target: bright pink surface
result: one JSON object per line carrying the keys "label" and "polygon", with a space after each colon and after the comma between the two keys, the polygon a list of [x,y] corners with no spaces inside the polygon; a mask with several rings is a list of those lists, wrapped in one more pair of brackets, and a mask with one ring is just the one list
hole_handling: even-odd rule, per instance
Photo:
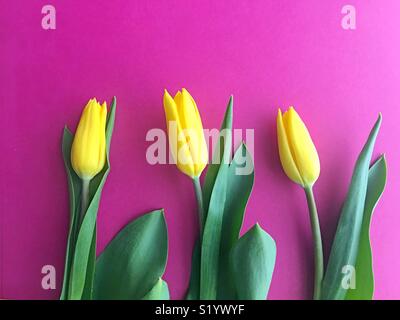
{"label": "bright pink surface", "polygon": [[[312,297],[312,243],[305,198],[301,189],[289,181],[281,170],[276,145],[275,120],[277,108],[294,105],[307,123],[320,155],[322,171],[315,188],[327,255],[355,160],[379,111],[383,113],[383,124],[374,154],[386,152],[389,169],[387,188],[374,217],[372,228],[377,299],[400,298],[400,216],[399,212],[400,128],[399,124],[400,78],[400,2],[396,0],[351,1],[357,10],[357,31],[346,31],[341,28],[341,8],[347,1],[196,1],[189,5],[187,1],[62,1],[52,0],[57,12],[57,30],[48,32],[41,28],[41,9],[48,1],[1,1],[0,24],[0,49],[1,157],[0,176],[1,242],[1,279],[0,298],[57,298],[60,291],[68,224],[68,201],[67,184],[60,150],[61,134],[65,123],[74,129],[83,106],[92,95],[109,101],[114,94],[118,99],[117,119],[111,150],[111,173],[104,189],[99,216],[99,252],[117,231],[134,217],[155,208],[165,207],[169,231],[169,259],[165,279],[169,282],[172,298],[182,298],[188,283],[192,247],[196,232],[195,200],[190,180],[173,166],[151,166],[146,162],[145,151],[150,144],[144,140],[150,128],[165,128],[162,100],[163,88],[174,91],[184,86],[188,88],[198,103],[205,128],[219,128],[230,93],[235,97],[234,127],[255,129],[255,151],[256,181],[245,219],[244,231],[258,221],[275,238],[278,250],[276,266],[269,297],[273,299],[303,299]],[[41,290],[41,267],[46,264],[56,265],[58,290]]]}

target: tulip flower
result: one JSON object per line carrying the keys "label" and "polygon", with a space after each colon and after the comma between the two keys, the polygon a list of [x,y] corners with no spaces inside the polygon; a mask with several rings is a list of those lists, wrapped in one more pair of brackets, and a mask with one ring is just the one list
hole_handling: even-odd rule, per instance
{"label": "tulip flower", "polygon": [[196,196],[198,201],[200,224],[200,228],[202,228],[203,222],[203,207],[202,194],[199,177],[206,166],[208,161],[208,150],[203,131],[203,127],[200,115],[195,102],[191,95],[186,89],[177,92],[173,99],[166,89],[165,91],[163,101],[166,118],[171,153],[179,170],[193,179]]}
{"label": "tulip flower", "polygon": [[305,125],[293,107],[290,107],[289,110],[282,115],[281,110],[278,111],[277,126],[279,152],[282,166],[287,176],[293,181],[303,186],[304,187],[313,185],[319,176],[320,170],[320,164],[318,154],[308,131]]}
{"label": "tulip flower", "polygon": [[304,188],[309,209],[314,242],[314,299],[319,299],[320,295],[323,275],[323,254],[322,243],[318,215],[312,188],[319,176],[320,172],[320,164],[318,154],[306,126],[292,106],[289,110],[282,115],[281,110],[278,111],[277,124],[278,145],[280,158],[283,169],[286,174],[290,179]]}
{"label": "tulip flower", "polygon": [[178,91],[173,99],[166,89],[164,95],[164,106],[168,130],[171,151],[178,168],[184,173],[192,178],[199,177],[206,165],[208,160],[208,156],[207,145],[204,136],[202,122],[195,102],[187,90]]}
{"label": "tulip flower", "polygon": [[106,126],[107,110],[106,101],[101,106],[94,97],[87,104],[82,113],[74,138],[71,151],[71,160],[72,166],[77,175],[82,179],[82,214],[86,211],[89,186],[90,180],[102,170],[105,164],[106,158],[106,137],[105,132]]}

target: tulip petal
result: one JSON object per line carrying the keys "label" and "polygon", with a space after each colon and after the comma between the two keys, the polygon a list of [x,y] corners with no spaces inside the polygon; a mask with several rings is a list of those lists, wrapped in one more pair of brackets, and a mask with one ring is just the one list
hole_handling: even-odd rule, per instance
{"label": "tulip petal", "polygon": [[175,95],[173,99],[176,104],[178,112],[178,115],[182,107],[182,95],[181,91],[178,91]]}
{"label": "tulip petal", "polygon": [[107,111],[106,106],[102,109],[96,99],[90,99],[83,111],[75,135],[71,153],[73,167],[76,173],[83,179],[91,179],[103,168],[105,161],[106,154],[105,145],[105,120]]}
{"label": "tulip petal", "polygon": [[98,157],[99,157],[98,163],[99,167],[104,167],[104,165],[106,161],[106,138],[105,134],[107,115],[107,105],[104,101],[100,108],[100,130],[99,135],[100,139],[99,148],[99,153]]}
{"label": "tulip petal", "polygon": [[318,154],[307,128],[293,107],[290,107],[288,111],[284,114],[283,119],[292,155],[305,186],[308,185],[312,185],[318,178],[320,171],[320,164]]}
{"label": "tulip petal", "polygon": [[[178,111],[178,106],[176,102],[170,95],[167,90],[165,90],[164,97],[163,101],[167,124],[168,133],[170,148],[172,156],[175,161],[178,168],[184,173],[194,178],[194,167],[192,157],[189,146],[186,141]],[[175,97],[179,103],[179,95],[175,96]]]}
{"label": "tulip petal", "polygon": [[105,134],[105,127],[102,135],[100,130],[100,107],[95,99],[89,107],[88,126],[84,130],[84,139],[86,140],[84,144],[85,152],[84,150],[85,161],[82,162],[83,168],[84,171],[90,173],[93,177],[97,172],[99,164],[99,153],[101,136]]}
{"label": "tulip petal", "polygon": [[289,143],[281,111],[279,108],[277,119],[277,127],[278,145],[280,158],[283,169],[286,174],[290,179],[296,183],[303,185],[302,179],[295,162],[293,158],[292,152]]}
{"label": "tulip petal", "polygon": [[182,124],[185,129],[190,128],[192,128],[196,130],[203,130],[201,118],[198,111],[197,106],[194,100],[190,94],[186,89],[182,89],[181,98],[182,107],[179,111],[182,122]]}
{"label": "tulip petal", "polygon": [[182,89],[181,99],[182,105],[179,112],[182,125],[185,130],[185,132],[192,157],[196,176],[200,175],[207,163],[208,159],[208,154],[207,145],[204,136],[203,127],[200,115],[196,104],[194,100],[190,94],[186,89]]}

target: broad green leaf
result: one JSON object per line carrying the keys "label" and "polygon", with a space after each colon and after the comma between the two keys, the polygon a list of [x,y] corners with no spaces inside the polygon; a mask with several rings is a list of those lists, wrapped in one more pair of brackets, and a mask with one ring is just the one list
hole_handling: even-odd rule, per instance
{"label": "broad green leaf", "polygon": [[369,174],[367,192],[365,204],[363,221],[361,231],[358,255],[355,270],[355,275],[356,285],[355,289],[349,289],[346,296],[346,300],[370,300],[373,298],[374,286],[374,281],[372,257],[372,252],[370,240],[370,229],[372,214],[384,190],[386,182],[386,176],[387,170],[385,157],[381,156],[369,170]]}
{"label": "broad green leaf", "polygon": [[92,300],[93,298],[93,286],[95,269],[96,261],[97,231],[97,226],[95,226],[95,230],[93,234],[92,241],[90,249],[90,255],[89,257],[87,270],[85,284],[81,300]]}
{"label": "broad green leaf", "polygon": [[200,256],[201,254],[200,249],[200,244],[199,239],[197,239],[194,246],[192,256],[192,261],[191,267],[192,265],[189,287],[186,294],[186,299],[189,300],[199,300],[200,295]]}
{"label": "broad green leaf", "polygon": [[227,192],[223,220],[220,251],[219,275],[218,292],[218,299],[235,299],[235,291],[229,271],[229,257],[231,249],[239,238],[240,229],[241,229],[245,211],[254,183],[254,166],[252,158],[243,142],[236,151],[233,159],[229,167],[227,182]]}
{"label": "broad green leaf", "polygon": [[[218,278],[218,272],[221,237],[221,233],[227,188],[227,181],[232,144],[232,118],[233,98],[231,97],[229,101],[223,124],[221,129],[218,143],[216,149],[220,151],[214,153],[218,157],[218,161],[215,180],[208,203],[208,194],[212,181],[214,181],[214,173],[207,174],[204,191],[205,199],[205,208],[208,208],[205,223],[203,235],[201,243],[200,276],[200,299],[205,300],[214,300],[217,298]],[[213,170],[217,167],[210,167],[209,169]]]}
{"label": "broad green leaf", "polygon": [[241,300],[265,300],[267,296],[272,278],[276,257],[276,245],[274,240],[257,224],[238,240],[231,251],[230,262],[232,271],[233,279],[237,294],[237,298]]}
{"label": "broad green leaf", "polygon": [[96,226],[97,214],[102,191],[107,177],[110,170],[109,153],[112,134],[114,126],[116,103],[116,98],[114,97],[112,102],[110,111],[108,115],[106,127],[107,159],[105,166],[99,174],[91,180],[89,191],[89,205],[78,231],[76,241],[70,275],[68,293],[68,299],[73,300],[78,300],[83,298],[84,292],[91,292],[94,268],[93,267],[93,258],[95,254],[96,246],[91,244],[96,242]]}
{"label": "broad green leaf", "polygon": [[227,187],[227,177],[228,165],[221,165],[220,169],[217,176],[211,197],[207,217],[203,234],[201,252],[201,258],[200,262],[201,266],[200,271],[200,300],[214,300],[217,298],[218,278],[219,257],[220,253],[221,234],[223,217]]}
{"label": "broad green leaf", "polygon": [[[203,200],[206,222],[207,220],[207,214],[210,203],[211,195],[215,186],[217,177],[222,164],[226,167],[230,159],[230,151],[232,143],[232,133],[233,101],[233,97],[231,96],[227,107],[215,150],[219,150],[219,152],[214,152],[214,156],[211,163],[208,167],[206,176],[203,187]],[[190,282],[186,298],[190,300],[198,300],[200,297],[200,258],[201,252],[199,239],[197,240],[193,251],[192,264],[192,268]],[[218,257],[212,261],[217,264]],[[221,222],[216,227],[217,229],[221,227]],[[216,277],[212,278],[216,281]],[[215,270],[215,264],[213,268]],[[209,248],[205,250],[208,251]]]}
{"label": "broad green leaf", "polygon": [[221,243],[221,249],[229,251],[239,238],[240,229],[241,229],[245,211],[254,183],[254,166],[251,154],[248,151],[246,146],[243,142],[238,148],[229,167],[227,180],[228,184],[224,214],[223,227],[223,231]]}
{"label": "broad green leaf", "polygon": [[231,96],[226,110],[223,122],[221,126],[220,132],[215,149],[213,155],[212,162],[208,166],[206,176],[204,181],[203,190],[203,196],[204,208],[207,214],[212,192],[214,187],[221,164],[227,164],[230,162],[232,139],[231,135],[233,116],[233,96]]}
{"label": "broad green leaf", "polygon": [[167,259],[168,241],[166,224],[163,211],[157,210],[144,215],[125,226],[109,244],[97,260],[94,287],[94,299],[115,299],[128,300],[141,299],[149,293],[164,272]]}
{"label": "broad green leaf", "polygon": [[[219,263],[218,292],[218,299],[235,299],[235,291],[228,271],[229,261],[229,253],[231,248],[238,238],[242,223],[246,206],[254,183],[254,166],[251,156],[243,142],[237,150],[229,167],[227,181],[227,190],[221,236],[221,245]],[[195,281],[194,277],[199,274],[200,254],[198,240],[194,248],[192,262],[191,285],[187,293],[186,299],[191,300],[199,299],[199,289],[200,287],[199,280]],[[243,169],[250,170],[245,172]]]}
{"label": "broad green leaf", "polygon": [[380,115],[374,126],[363,149],[360,154],[356,163],[348,193],[342,209],[331,251],[325,276],[324,277],[322,287],[322,299],[331,300],[344,300],[347,290],[342,284],[343,276],[342,270],[348,266],[355,267],[358,253],[367,189],[368,181],[369,167],[375,142],[381,123],[381,115]]}
{"label": "broad green leaf", "polygon": [[141,299],[144,300],[169,300],[169,291],[168,286],[166,282],[160,278],[150,292],[149,292]]}
{"label": "broad green leaf", "polygon": [[67,300],[68,294],[69,280],[73,257],[78,225],[78,219],[80,203],[81,182],[79,177],[77,176],[72,167],[70,154],[73,140],[73,135],[66,126],[64,129],[62,143],[62,152],[67,175],[69,194],[70,220],[68,237],[67,241],[66,256],[62,290],[60,300]]}

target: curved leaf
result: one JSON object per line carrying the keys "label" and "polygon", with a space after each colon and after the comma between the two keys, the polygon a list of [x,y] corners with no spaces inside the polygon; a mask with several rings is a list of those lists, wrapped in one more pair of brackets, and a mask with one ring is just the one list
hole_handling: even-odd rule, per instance
{"label": "curved leaf", "polygon": [[[240,229],[241,229],[245,211],[254,183],[254,166],[252,157],[244,143],[242,143],[238,148],[229,167],[227,179],[228,183],[225,208],[224,212],[223,231],[221,243],[221,250],[229,251],[239,238]],[[240,173],[246,167],[245,171],[249,170],[251,171]]]}
{"label": "curved leaf", "polygon": [[217,298],[218,274],[220,248],[222,224],[227,185],[227,166],[221,165],[214,187],[211,198],[202,240],[201,254],[201,258],[200,262],[201,266],[200,271],[200,300],[214,300]]}
{"label": "curved leaf", "polygon": [[322,299],[334,300],[336,299],[340,300],[344,299],[347,291],[346,287],[342,286],[343,275],[342,271],[344,267],[351,266],[355,267],[357,258],[366,197],[368,181],[369,167],[375,142],[381,123],[381,115],[380,115],[372,130],[365,145],[358,158],[354,169],[350,186],[344,205],[342,209],[329,260],[322,286]]}
{"label": "curved leaf", "polygon": [[218,173],[222,164],[226,165],[230,162],[232,139],[231,132],[232,128],[233,114],[233,96],[231,96],[229,100],[222,124],[220,129],[220,133],[218,139],[213,155],[212,163],[208,165],[203,187],[203,195],[204,209],[207,213],[210,202],[212,192],[214,188]]}
{"label": "curved leaf", "polygon": [[[227,180],[232,142],[232,115],[233,99],[231,96],[227,109],[219,138],[219,142],[217,146],[222,153],[219,160],[219,168],[218,165],[210,167],[211,173],[207,174],[204,192],[205,196],[205,208],[208,208],[207,212],[202,240],[200,266],[200,299],[213,300],[217,299],[218,277],[218,272],[222,224],[225,206],[225,202],[227,191]],[[212,187],[212,191],[207,204],[209,190],[214,179],[214,170],[216,173],[215,182]],[[216,152],[217,157],[219,152]]]}
{"label": "curved leaf", "polygon": [[246,207],[254,184],[254,165],[251,155],[243,142],[236,151],[233,159],[229,167],[227,181],[227,190],[221,235],[220,257],[219,270],[218,299],[224,300],[235,299],[235,291],[229,271],[229,257],[231,249],[239,238],[239,234],[241,229]]}
{"label": "curved leaf", "polygon": [[361,231],[358,255],[355,269],[356,283],[355,289],[349,289],[346,296],[346,300],[370,300],[373,298],[374,286],[374,281],[372,257],[372,253],[370,239],[370,229],[372,214],[385,188],[387,170],[385,157],[381,156],[369,170],[368,186],[365,204],[363,221]]}
{"label": "curved leaf", "polygon": [[191,272],[190,278],[189,287],[186,294],[186,299],[189,300],[199,300],[200,294],[200,259],[201,251],[199,239],[197,239],[194,246],[192,255],[191,266],[192,267]]}
{"label": "curved leaf", "polygon": [[160,278],[150,292],[149,292],[141,299],[144,300],[169,300],[169,291],[168,286],[166,282]]}
{"label": "curved leaf", "polygon": [[[226,199],[222,225],[219,265],[218,288],[217,299],[235,299],[235,292],[228,269],[229,269],[229,253],[234,243],[238,240],[246,206],[254,183],[254,167],[251,155],[248,151],[244,143],[242,143],[237,150],[231,163],[228,170]],[[195,281],[194,277],[199,275],[200,254],[198,240],[194,248],[192,260],[192,270],[190,283],[191,285],[187,293],[186,299],[191,300],[199,299],[199,291],[200,287],[199,280]],[[245,168],[250,171],[241,174],[240,170]]]}
{"label": "curved leaf", "polygon": [[84,300],[92,300],[93,298],[93,287],[95,268],[96,262],[97,232],[97,224],[95,227],[95,231],[93,234],[92,239],[89,256],[86,275],[85,283],[81,299]]}
{"label": "curved leaf", "polygon": [[96,265],[94,288],[94,299],[141,299],[147,295],[152,289],[164,272],[167,259],[168,241],[166,223],[162,209],[144,215],[125,226],[109,244],[98,258]]}
{"label": "curved leaf", "polygon": [[[231,96],[226,110],[223,122],[221,126],[220,133],[213,157],[212,163],[209,164],[206,175],[203,187],[203,201],[205,213],[204,218],[207,224],[207,214],[210,204],[211,195],[215,186],[217,176],[222,165],[226,167],[229,162],[230,156],[230,152],[232,141],[232,134],[231,132],[232,128],[233,106],[233,97]],[[202,249],[198,238],[193,250],[191,275],[188,289],[186,299],[191,300],[198,300],[200,297],[200,259]],[[218,257],[212,261],[213,263],[218,265]],[[220,229],[222,222],[219,222],[219,226],[217,225],[217,229]],[[217,276],[214,276],[212,281],[216,281]],[[215,266],[211,269],[219,270]],[[223,214],[221,212],[217,218]],[[215,252],[212,253],[215,257]],[[221,207],[220,210],[224,210]],[[211,231],[207,231],[208,234]]]}
{"label": "curved leaf", "polygon": [[67,127],[64,128],[62,143],[62,152],[67,176],[69,193],[70,221],[66,252],[66,256],[62,290],[60,299],[64,300],[68,298],[68,291],[70,272],[72,264],[77,231],[78,223],[78,218],[80,202],[81,184],[80,178],[77,176],[72,167],[71,160],[71,151],[73,139],[73,135]]}
{"label": "curved leaf", "polygon": [[276,245],[274,240],[257,224],[237,241],[231,252],[230,261],[234,283],[238,299],[243,300],[265,300],[267,296],[272,278],[276,257]]}

